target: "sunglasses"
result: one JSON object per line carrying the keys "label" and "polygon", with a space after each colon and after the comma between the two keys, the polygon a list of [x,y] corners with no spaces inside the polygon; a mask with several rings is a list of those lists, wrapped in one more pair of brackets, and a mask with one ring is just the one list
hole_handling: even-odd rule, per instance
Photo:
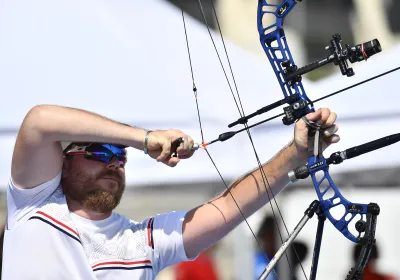
{"label": "sunglasses", "polygon": [[77,146],[65,152],[66,157],[72,156],[83,155],[85,159],[103,162],[108,164],[115,156],[118,160],[121,167],[125,166],[127,159],[127,152],[125,148],[120,148],[110,144],[92,143],[86,146]]}

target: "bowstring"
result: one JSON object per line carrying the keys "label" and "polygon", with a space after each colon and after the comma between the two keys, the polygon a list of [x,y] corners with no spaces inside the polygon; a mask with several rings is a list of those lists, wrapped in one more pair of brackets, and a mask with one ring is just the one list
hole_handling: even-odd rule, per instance
{"label": "bowstring", "polygon": [[[205,14],[200,0],[197,3],[202,15],[212,42],[220,63],[229,87],[238,109],[240,115],[243,116],[244,112],[236,82],[231,65],[224,41],[222,33],[219,25],[218,18],[216,14],[214,5],[211,0],[211,2],[216,20],[217,20],[218,26],[226,55],[231,73],[232,76],[242,112],[241,112],[225,70],[215,43],[211,34],[209,26],[205,16]],[[270,190],[273,199],[277,208],[286,230],[289,236],[289,232],[285,223],[282,215],[271,188],[266,175],[262,167],[262,165],[257,153],[249,130],[248,129],[247,124],[245,124],[246,129],[255,154],[264,185],[269,201],[272,201],[268,189]],[[230,191],[218,169],[207,150],[207,152],[209,157],[220,176],[228,191],[232,197],[236,204],[241,214],[248,226],[261,250],[267,258],[266,254],[260,245],[260,243],[247,221],[241,210]],[[272,212],[275,218],[275,221],[282,244],[283,242],[283,238],[279,228],[274,209],[271,202]],[[304,275],[307,280],[307,277],[296,250],[294,246],[293,247],[294,251],[298,260],[300,264]],[[285,254],[292,276],[294,275],[293,270],[286,251],[285,250]],[[186,29],[185,30],[185,36],[189,54],[190,53],[189,48]],[[183,14],[182,4],[181,6],[182,12]],[[182,15],[184,22],[184,15]],[[184,27],[186,28],[185,22]],[[276,274],[275,269],[274,272]],[[193,79],[193,72],[192,77]],[[190,60],[190,54],[189,57]],[[196,100],[197,103],[197,97]]]}
{"label": "bowstring", "polygon": [[[268,257],[262,248],[261,244],[248,222],[244,214],[236,200],[232,194],[230,190],[228,185],[224,179],[216,164],[207,149],[205,149],[206,152],[209,158],[214,166],[226,189],[231,196],[245,222],[250,230],[257,243],[261,250],[264,254],[265,258],[268,259]],[[183,10],[182,3],[181,4],[182,18],[183,22],[187,47],[188,54],[191,73],[193,85],[193,91],[195,98],[198,113],[200,129],[201,131],[202,143],[204,143],[203,133],[202,128],[200,115],[198,103],[197,93],[197,89],[195,85],[194,77],[194,73],[191,60],[189,43],[188,42],[187,30],[186,27],[184,14]],[[275,270],[273,270],[276,276],[280,279]]]}
{"label": "bowstring", "polygon": [[182,16],[184,28],[186,43],[189,61],[191,74],[192,80],[193,92],[196,102],[197,112],[200,130],[202,142],[202,143],[206,142],[204,140],[204,136],[202,126],[200,115],[198,102],[197,95],[197,88],[195,83],[193,67],[192,66],[191,53],[190,55],[189,47],[187,31],[186,26],[185,19],[183,11],[182,3],[181,1],[181,6]]}
{"label": "bowstring", "polygon": [[[289,235],[289,231],[284,220],[281,212],[269,183],[268,179],[264,171],[253,141],[247,122],[244,125],[256,157],[260,172],[262,175],[264,186],[270,202],[271,209],[274,217],[275,217],[275,223],[282,243],[283,243],[283,239],[273,206],[271,201],[274,200],[277,210],[288,235]],[[236,81],[231,64],[221,29],[213,0],[210,0],[211,5],[217,25],[228,64],[236,92],[242,112],[242,115],[241,113],[231,86],[226,74],[225,69],[220,59],[220,63],[225,75],[230,89],[233,97],[238,108],[239,113],[242,118],[245,114]],[[207,28],[209,34],[214,46],[214,48],[219,58],[219,54],[211,34],[205,15],[201,2],[201,0],[198,0],[198,5]],[[292,247],[306,279],[307,277],[303,266],[301,262],[297,252],[293,244],[292,243]],[[293,270],[286,251],[285,250],[285,255],[292,275],[293,277]],[[271,193],[273,199],[272,200],[268,192],[268,188]]]}
{"label": "bowstring", "polygon": [[[213,11],[221,38],[222,42],[226,55],[228,63],[231,73],[236,90],[239,102],[242,108],[243,114],[244,115],[245,115],[240,97],[235,78],[233,72],[228,54],[220,25],[213,1],[214,0],[210,0]],[[263,176],[265,176],[267,183],[272,195],[274,201],[287,233],[289,236],[289,232],[285,222],[282,214],[276,200],[268,181],[268,179],[263,170],[262,169]],[[292,243],[292,247],[297,258],[299,262],[301,268],[306,279],[307,279],[307,277],[301,261],[296,250],[294,245]],[[254,151],[256,154],[258,160],[258,156],[255,150],[255,149],[250,133],[249,128],[247,123],[245,123],[246,130],[248,131],[248,134],[253,145]],[[279,232],[280,232],[280,228],[276,219],[275,223]],[[274,212],[273,208],[271,203],[271,207],[273,213]],[[285,250],[286,259],[287,258],[289,258],[288,257]],[[289,266],[292,266],[291,265],[288,259]],[[281,242],[283,243],[282,236],[281,238]]]}

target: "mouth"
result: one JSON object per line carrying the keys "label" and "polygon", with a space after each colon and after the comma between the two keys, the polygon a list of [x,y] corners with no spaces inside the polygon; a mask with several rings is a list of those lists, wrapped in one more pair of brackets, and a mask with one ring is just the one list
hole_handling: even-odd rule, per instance
{"label": "mouth", "polygon": [[117,182],[119,184],[120,183],[118,179],[111,177],[104,177],[100,179],[111,180]]}

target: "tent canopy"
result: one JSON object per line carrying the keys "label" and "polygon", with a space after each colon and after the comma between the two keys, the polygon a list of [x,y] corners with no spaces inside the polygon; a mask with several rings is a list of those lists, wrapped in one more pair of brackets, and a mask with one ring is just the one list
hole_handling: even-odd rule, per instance
{"label": "tent canopy", "polygon": [[[71,1],[63,2],[40,0],[35,2],[23,1],[9,1],[1,4],[0,16],[0,90],[5,98],[0,104],[0,145],[2,153],[0,160],[0,186],[4,186],[9,178],[11,157],[17,130],[29,109],[38,104],[54,104],[85,109],[131,125],[152,129],[178,128],[192,136],[197,142],[201,141],[196,106],[192,90],[192,81],[181,14],[180,10],[161,0],[145,1],[121,1],[117,3],[106,1]],[[392,85],[400,73],[396,72],[317,104],[316,107],[327,106],[338,112],[341,129],[342,141],[332,151],[368,141],[394,132],[398,120],[397,94]],[[205,141],[213,140],[221,133],[228,131],[227,125],[238,118],[239,114],[207,30],[203,25],[186,15],[186,22],[190,51],[197,90]],[[246,115],[264,106],[282,98],[280,87],[267,59],[256,57],[225,40],[235,79]],[[131,151],[127,171],[127,185],[170,182],[190,182],[194,180],[218,180],[219,176],[204,151],[199,150],[192,159],[183,161],[177,168],[169,168],[158,163],[137,151]],[[383,45],[383,52],[373,57],[366,63],[354,64],[356,75],[350,78],[335,75],[318,83],[304,82],[308,95],[313,99],[383,71],[400,61],[399,48],[386,53]],[[209,149],[223,176],[230,178],[239,176],[256,165],[253,151],[246,134],[241,134],[228,141],[211,145]],[[292,137],[293,131],[291,127],[284,127],[279,119],[268,124],[252,129],[257,150],[260,154],[261,161],[266,161],[283,147]],[[378,158],[365,156],[362,162],[370,166],[381,166],[389,163],[399,163],[394,150],[389,148]],[[215,41],[232,88],[235,89],[220,36],[212,32]],[[251,123],[281,112],[281,107],[267,115],[256,118]],[[354,168],[364,167],[358,161]]]}
{"label": "tent canopy", "polygon": [[[9,176],[12,151],[17,131],[28,110],[38,104],[54,104],[85,109],[124,123],[149,129],[178,128],[192,136],[197,142],[201,141],[195,100],[192,90],[192,82],[181,13],[178,9],[162,1],[119,1],[118,4],[106,1],[79,1],[57,2],[41,0],[34,2],[3,2],[0,13],[0,90],[7,98],[7,102],[0,103],[0,110],[5,117],[0,118],[0,139],[2,154],[0,161],[0,185],[5,185]],[[207,29],[197,21],[186,15],[186,24],[205,140],[210,141],[226,130],[228,124],[239,116]],[[128,184],[161,183],[171,178],[177,181],[206,180],[218,177],[206,154],[199,151],[194,159],[174,169],[161,165],[139,152],[131,151],[127,168]],[[280,92],[272,71],[261,60],[230,43],[226,43],[236,80],[242,93],[266,96],[264,87]],[[241,156],[235,150],[240,141],[229,143],[213,151],[229,162],[240,162]],[[220,37],[213,33],[224,67],[228,67]],[[238,172],[240,165],[226,164],[224,170],[231,175]]]}

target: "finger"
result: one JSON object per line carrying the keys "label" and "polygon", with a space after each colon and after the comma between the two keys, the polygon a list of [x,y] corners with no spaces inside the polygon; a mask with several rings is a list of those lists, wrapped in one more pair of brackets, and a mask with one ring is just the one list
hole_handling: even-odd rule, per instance
{"label": "finger", "polygon": [[329,137],[335,134],[339,129],[338,125],[334,124],[329,127],[323,130],[323,136],[325,137]]}
{"label": "finger", "polygon": [[162,162],[165,164],[171,167],[175,167],[179,162],[181,160],[177,157],[171,157]]}
{"label": "finger", "polygon": [[179,155],[179,159],[186,159],[190,158],[193,154],[195,152],[191,152],[193,153],[183,155]]}
{"label": "finger", "polygon": [[335,112],[331,112],[327,119],[323,123],[323,127],[328,127],[332,126],[335,122],[337,118],[337,114]]}
{"label": "finger", "polygon": [[192,151],[194,146],[194,141],[190,136],[186,137],[188,138],[189,147],[189,151]]}
{"label": "finger", "polygon": [[166,140],[162,147],[162,151],[160,155],[157,157],[157,161],[159,161],[163,162],[170,157],[171,151],[171,142]]}
{"label": "finger", "polygon": [[331,114],[331,113],[330,109],[326,108],[321,108],[320,111],[321,109],[320,125],[321,123],[324,127],[325,125]]}
{"label": "finger", "polygon": [[184,140],[183,145],[181,145],[177,151],[180,158],[186,158],[190,157],[193,153],[194,152],[192,149],[194,145],[194,143],[193,139],[188,136],[184,136],[183,138]]}
{"label": "finger", "polygon": [[193,138],[189,136],[187,136],[189,142],[192,147],[194,143],[194,142]]}
{"label": "finger", "polygon": [[326,138],[323,138],[322,145],[323,150],[324,150],[330,146],[332,144],[336,143],[340,141],[340,136],[336,134],[335,134],[331,136]]}
{"label": "finger", "polygon": [[191,149],[189,141],[187,136],[184,137],[184,141],[183,145],[184,144],[183,146],[184,154],[186,154],[190,153]]}
{"label": "finger", "polygon": [[179,156],[180,159],[187,159],[191,157],[195,152],[195,150],[191,150],[190,152],[186,154],[180,155]]}
{"label": "finger", "polygon": [[324,142],[331,144],[334,143],[338,143],[340,140],[340,136],[337,134],[335,134],[329,137],[325,138],[324,137]]}

